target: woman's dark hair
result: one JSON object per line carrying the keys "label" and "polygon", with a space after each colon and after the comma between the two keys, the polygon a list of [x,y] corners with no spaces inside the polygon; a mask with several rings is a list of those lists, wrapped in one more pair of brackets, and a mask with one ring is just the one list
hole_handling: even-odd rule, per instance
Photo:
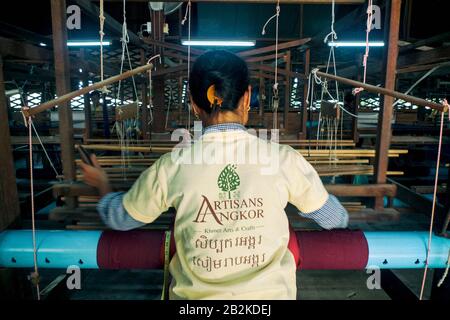
{"label": "woman's dark hair", "polygon": [[207,97],[207,90],[211,85],[215,85],[215,96],[223,100],[219,110],[227,110],[231,111],[237,109],[239,101],[249,87],[249,72],[245,61],[236,55],[228,51],[222,50],[213,50],[205,53],[197,58],[190,73],[189,88],[192,98],[196,105],[208,113],[212,113],[211,103]]}

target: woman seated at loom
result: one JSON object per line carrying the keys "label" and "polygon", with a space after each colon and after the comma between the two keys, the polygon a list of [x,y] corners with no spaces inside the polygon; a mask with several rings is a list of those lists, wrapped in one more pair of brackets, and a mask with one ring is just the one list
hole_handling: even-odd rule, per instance
{"label": "woman seated at loom", "polygon": [[93,156],[94,166],[82,165],[85,183],[98,188],[102,198],[98,205],[98,211],[105,224],[113,229],[128,230],[153,222],[163,212],[174,206],[176,210],[174,233],[176,252],[171,261],[169,270],[173,278],[170,288],[170,299],[296,299],[296,266],[292,253],[288,250],[289,232],[289,223],[284,210],[288,202],[296,206],[300,215],[313,219],[326,229],[347,227],[348,214],[336,198],[327,193],[316,171],[302,156],[290,146],[277,144],[257,137],[246,130],[245,125],[248,120],[251,90],[247,65],[241,58],[227,51],[218,50],[205,53],[196,60],[190,75],[189,85],[193,110],[197,118],[201,119],[204,130],[200,139],[188,147],[175,149],[170,153],[164,155],[142,174],[128,192],[112,192],[107,176]]}

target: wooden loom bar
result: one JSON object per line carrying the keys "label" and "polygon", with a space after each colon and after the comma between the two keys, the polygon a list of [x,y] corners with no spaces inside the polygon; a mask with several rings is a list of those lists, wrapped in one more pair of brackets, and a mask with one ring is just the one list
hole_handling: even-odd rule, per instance
{"label": "wooden loom bar", "polygon": [[[367,197],[384,196],[394,197],[397,192],[397,186],[393,184],[375,184],[363,185],[341,184],[338,185],[334,184],[332,185],[325,185],[326,190],[335,196],[350,197]],[[65,183],[54,185],[53,192],[55,196],[97,196],[98,192],[96,188],[87,185],[83,183],[75,183],[71,184]],[[118,187],[122,189],[126,189],[130,187],[134,181],[130,181],[114,184],[114,187]]]}
{"label": "wooden loom bar", "polygon": [[[342,142],[342,143],[355,145],[354,144],[353,140],[349,139],[339,140],[319,140],[297,139],[284,139],[277,142],[280,144],[295,144],[302,143],[314,145],[323,143],[324,144],[334,144]],[[171,145],[175,145],[179,143],[179,141],[166,140],[148,139],[143,140],[139,140],[134,143],[146,143],[154,145],[161,144]],[[94,138],[89,139],[84,139],[85,144],[106,143],[114,143],[119,144],[121,140],[117,139],[110,139]],[[28,142],[21,136],[13,136],[13,140],[12,142],[17,144],[24,143]],[[48,137],[52,142],[54,138]]]}
{"label": "wooden loom bar", "polygon": [[[151,152],[151,150],[166,150],[171,151],[175,147],[170,145],[164,146],[159,146],[143,145],[123,147],[119,145],[107,144],[91,144],[89,145],[83,145],[84,149],[97,150],[119,151],[124,150],[138,152]],[[375,150],[369,149],[339,149],[335,150],[321,149],[317,150],[299,149],[295,149],[302,153],[314,155],[315,154],[321,155],[323,154],[327,155],[332,154],[340,155],[341,154],[370,155],[375,154]],[[403,149],[391,149],[388,154],[407,154],[409,150]]]}
{"label": "wooden loom bar", "polygon": [[361,82],[330,74],[325,73],[323,72],[317,71],[317,75],[328,79],[333,80],[352,86],[356,88],[360,87],[367,91],[374,93],[382,94],[388,96],[406,101],[419,106],[428,107],[443,112],[447,112],[448,108],[447,106],[423,99],[408,95],[392,90],[380,87],[375,86]]}
{"label": "wooden loom bar", "polygon": [[153,68],[153,64],[149,64],[127,71],[123,73],[109,78],[78,90],[69,93],[61,96],[55,99],[42,104],[34,108],[26,109],[28,108],[23,108],[22,112],[28,117],[39,113],[66,102],[77,97],[102,88],[135,75],[146,72]]}

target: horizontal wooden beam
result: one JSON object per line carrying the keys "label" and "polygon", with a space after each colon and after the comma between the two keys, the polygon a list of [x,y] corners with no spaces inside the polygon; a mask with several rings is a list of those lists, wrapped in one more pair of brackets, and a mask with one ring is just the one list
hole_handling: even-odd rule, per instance
{"label": "horizontal wooden beam", "polygon": [[[417,210],[421,213],[426,214],[431,214],[433,204],[432,200],[429,199],[422,195],[415,192],[409,188],[393,180],[394,179],[387,178],[387,181],[397,186],[398,192],[397,198],[411,207]],[[439,226],[442,221],[442,218],[445,217],[446,211],[444,206],[436,202],[436,221],[435,226]]]}
{"label": "horizontal wooden beam", "polygon": [[[373,184],[363,185],[341,184],[334,184],[330,185],[324,185],[328,192],[336,196],[345,197],[374,197],[381,196],[396,197],[397,186],[393,184]],[[98,192],[96,188],[87,185],[83,183],[62,183],[58,184],[55,184],[53,188],[54,197],[63,196],[97,196]],[[130,181],[129,184],[125,184],[118,185],[118,189],[125,189],[129,186],[130,188],[133,182],[134,181]]]}
{"label": "horizontal wooden beam", "polygon": [[187,69],[187,64],[183,64],[178,66],[162,69],[162,68],[152,72],[152,76],[155,77],[164,76],[172,73],[186,71]]}
{"label": "horizontal wooden beam", "polygon": [[369,92],[381,94],[389,96],[406,101],[419,106],[428,107],[443,112],[448,112],[448,107],[444,105],[436,103],[412,96],[408,95],[381,87],[379,87],[361,82],[341,77],[317,71],[317,76],[322,77],[333,80],[358,88],[360,87]]}
{"label": "horizontal wooden beam", "polygon": [[403,52],[414,49],[419,47],[424,46],[435,43],[441,42],[447,39],[450,39],[450,32],[445,32],[432,37],[427,38],[425,39],[419,40],[415,42],[399,48],[399,52]]}
{"label": "horizontal wooden beam", "polygon": [[395,197],[397,190],[397,186],[393,184],[373,184],[363,185],[341,184],[334,184],[330,185],[325,185],[328,192],[336,196],[347,197],[377,197],[382,196]]}
{"label": "horizontal wooden beam", "polygon": [[5,58],[10,56],[24,59],[35,60],[42,60],[49,61],[53,60],[53,55],[52,51],[29,44],[2,37],[0,37],[0,55]]}
{"label": "horizontal wooden beam", "polygon": [[245,51],[238,52],[237,55],[241,57],[245,57],[258,55],[266,53],[275,51],[277,49],[280,51],[283,50],[298,47],[303,45],[307,43],[312,39],[310,38],[302,38],[304,39],[300,39],[287,42],[283,42],[278,44],[278,48],[274,45],[272,45],[260,48],[253,49]]}
{"label": "horizontal wooden beam", "polygon": [[401,74],[417,72],[425,71],[430,70],[436,67],[443,68],[441,67],[446,67],[450,66],[450,61],[445,62],[431,64],[419,65],[415,65],[398,69],[397,70],[397,74]]}
{"label": "horizontal wooden beam", "polygon": [[[145,43],[150,45],[159,46],[166,49],[169,49],[182,52],[188,52],[188,48],[187,46],[171,43],[160,41],[154,40],[150,38],[146,37],[141,38]],[[191,49],[191,54],[198,55],[200,55],[206,52],[206,51],[198,49],[192,48]]]}
{"label": "horizontal wooden beam", "polygon": [[[287,77],[297,78],[302,79],[306,79],[305,75],[301,73],[290,71],[284,69],[278,68],[278,75],[281,75]],[[275,68],[271,66],[267,65],[257,64],[249,64],[248,66],[250,70],[257,70],[274,73],[275,72]]]}
{"label": "horizontal wooden beam", "polygon": [[153,64],[149,64],[127,71],[123,73],[109,78],[103,81],[95,83],[91,85],[75,91],[69,93],[55,99],[51,100],[36,107],[32,108],[23,108],[22,111],[24,115],[28,117],[62,104],[76,97],[89,93],[89,92],[101,89],[119,81],[129,78],[134,75],[148,71],[153,68]]}
{"label": "horizontal wooden beam", "polygon": [[287,54],[285,53],[280,53],[277,55],[273,54],[264,56],[250,57],[244,59],[247,63],[264,62],[262,61],[273,60],[283,58],[285,61]]}
{"label": "horizontal wooden beam", "polygon": [[398,69],[402,68],[419,65],[435,63],[450,60],[450,47],[443,47],[435,49],[426,51],[422,51],[409,54],[405,54],[398,57]]}
{"label": "horizontal wooden beam", "polygon": [[[286,53],[280,53],[277,55],[273,54],[264,56],[249,57],[245,57],[244,60],[248,63],[262,62],[265,61],[270,60],[274,60],[276,56],[277,59],[283,58],[283,60],[286,56]],[[187,55],[177,53],[169,51],[165,51],[164,55],[168,57],[185,61],[189,60],[188,59]],[[195,56],[191,56],[190,59],[191,62],[195,62],[195,61],[197,57]]]}

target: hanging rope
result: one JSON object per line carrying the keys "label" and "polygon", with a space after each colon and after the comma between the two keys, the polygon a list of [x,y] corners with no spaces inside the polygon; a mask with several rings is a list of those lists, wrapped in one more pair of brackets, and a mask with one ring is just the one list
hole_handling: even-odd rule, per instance
{"label": "hanging rope", "polygon": [[[120,73],[122,74],[123,72],[125,59],[127,59],[129,65],[129,69],[132,70],[133,68],[129,51],[128,45],[129,41],[129,37],[127,25],[126,10],[126,0],[123,0],[123,15],[122,34],[121,41],[122,45],[121,66]],[[137,88],[134,76],[131,77],[132,81],[133,87],[136,103],[137,101],[137,113],[135,123],[136,127],[138,122],[139,116],[139,97]],[[118,89],[116,97],[116,102],[118,98],[119,98],[122,80],[120,80],[118,85]],[[122,103],[123,105],[123,100]]]}
{"label": "hanging rope", "polygon": [[[100,77],[102,82],[104,79],[104,57],[103,52],[104,54],[103,46],[103,42],[105,34],[104,31],[104,24],[105,20],[104,11],[104,0],[100,0],[100,7],[99,14],[100,28],[99,32],[100,36]],[[108,91],[106,87],[105,87],[100,90],[104,93],[107,93]]]}
{"label": "hanging rope", "polygon": [[[149,78],[149,99],[150,115],[150,119],[149,123],[150,125],[153,121],[153,114],[152,110],[153,104],[152,85],[152,72],[151,68],[148,72]],[[152,57],[148,60],[147,64],[150,64],[154,59],[159,58],[159,63],[162,64],[162,62],[161,55],[159,54]]]}
{"label": "hanging rope", "polygon": [[41,146],[48,161],[54,172],[56,177],[61,181],[62,179],[57,177],[61,177],[60,176],[53,163],[50,157],[49,156],[47,151],[36,129],[33,122],[31,122],[31,125],[36,136]]}
{"label": "hanging rope", "polygon": [[[313,75],[315,83],[316,83],[320,85],[324,88],[324,93],[325,93],[329,96],[331,100],[336,101],[336,100],[327,89],[327,85],[325,85],[323,84],[327,82],[325,81],[324,81],[318,76],[317,75],[318,68],[314,68],[311,72],[312,76]],[[342,106],[338,103],[337,105],[338,105],[340,109],[349,115],[356,118],[359,118],[359,116],[355,114],[354,114],[347,110]]]}
{"label": "hanging rope", "polygon": [[[371,31],[372,27],[372,21],[373,13],[372,0],[368,0],[367,14],[366,27],[366,38],[365,49],[365,53],[363,57],[363,83],[366,83],[367,68],[367,64],[369,55],[369,35]],[[362,87],[358,87],[360,88],[355,88],[352,93],[355,95],[359,93],[364,90]]]}
{"label": "hanging rope", "polygon": [[[133,120],[128,119],[124,120],[116,121],[113,129],[115,129],[118,136],[121,149],[121,155],[124,181],[127,179],[127,174],[125,168],[130,165],[130,156],[127,148],[133,143],[134,137],[137,141],[139,135],[140,103],[136,82],[134,76],[131,77],[134,95],[134,99],[136,102],[136,115]],[[128,64],[129,70],[133,70],[133,66],[128,46],[129,41],[129,37],[127,25],[126,0],[123,0],[123,12],[122,35],[120,39],[122,46],[120,74],[122,74],[124,70],[125,60]],[[117,101],[119,100],[121,105],[125,104],[125,100],[119,96],[121,95],[122,79],[118,83],[118,87],[115,99],[115,103],[117,107]],[[120,114],[124,112],[120,109],[115,111]]]}
{"label": "hanging rope", "polygon": [[[61,179],[59,174],[55,167],[55,166],[46,149],[44,144],[41,139],[35,127],[33,122],[32,121],[31,125],[36,136],[40,144],[49,163],[55,173],[55,177],[59,180],[63,180]],[[23,96],[23,89],[27,82],[26,80],[25,83],[22,87],[19,86],[15,80],[14,80],[10,82],[15,85],[19,92],[19,96],[23,106],[27,105],[26,104],[26,103]],[[24,123],[26,127],[28,126],[28,122],[26,118],[22,112],[23,120],[24,118]]]}
{"label": "hanging rope", "polygon": [[[339,91],[339,85],[338,81],[335,81],[335,98],[328,89],[328,82],[319,78],[317,74],[318,68],[313,69],[308,77],[307,101],[309,100],[309,96],[312,95],[314,88],[314,84],[317,84],[321,86],[321,92],[320,99],[321,105],[319,111],[319,118],[316,136],[316,141],[321,140],[324,136],[326,130],[326,138],[330,141],[329,150],[330,148],[329,161],[331,162],[336,159],[338,143],[337,142],[339,134],[339,127],[340,129],[340,138],[342,141],[343,135],[343,116],[340,116],[337,110],[335,117],[328,115],[324,118],[322,115],[322,106],[326,93],[334,104],[348,113],[340,104]],[[334,28],[335,20],[335,1],[333,0],[331,8],[331,18],[330,31],[324,38],[324,43],[333,42],[338,38]],[[326,72],[327,74],[332,66],[334,75],[337,76],[336,60],[335,55],[335,47],[331,45],[326,68]],[[334,183],[336,176],[333,176],[331,183]],[[317,144],[316,149],[319,149],[319,144]],[[312,73],[314,78],[310,77]]]}
{"label": "hanging rope", "polygon": [[[190,0],[189,0],[187,4],[187,5],[184,17],[181,23],[183,27],[187,20],[188,22],[188,48],[187,66],[188,64],[187,73],[187,83],[189,84],[190,77],[190,73],[191,51],[191,47],[190,43],[191,39],[191,9],[192,5]],[[188,110],[188,114],[187,129],[189,133],[191,130],[191,107],[189,102],[188,85],[187,85],[185,102]]]}
{"label": "hanging rope", "polygon": [[34,271],[30,274],[29,278],[33,285],[36,287],[37,299],[40,300],[40,288],[39,284],[40,280],[37,259],[36,229],[35,222],[35,204],[34,191],[33,158],[33,150],[32,133],[32,129],[33,125],[31,117],[26,117],[22,111],[22,115],[24,118],[25,124],[28,128],[28,137],[29,155],[30,177],[30,193],[31,209],[32,231],[33,260],[34,267]]}
{"label": "hanging rope", "polygon": [[[444,118],[444,112],[441,112],[440,131],[439,137],[438,152],[436,166],[436,171],[435,175],[434,188],[432,208],[431,217],[430,221],[428,242],[427,247],[427,251],[423,276],[419,299],[422,300],[423,298],[424,291],[427,275],[428,268],[431,249],[432,241],[434,220],[435,214],[435,210],[437,199],[437,193],[439,176],[440,160],[442,145],[443,138]],[[448,106],[447,100],[444,100],[443,104]]]}
{"label": "hanging rope", "polygon": [[367,16],[366,27],[366,37],[365,52],[363,60],[364,73],[363,76],[363,83],[366,83],[367,63],[369,55],[369,47],[370,49],[369,42],[369,35],[371,31],[372,27],[372,17],[373,15],[372,0],[368,0]]}
{"label": "hanging rope", "polygon": [[442,277],[439,281],[437,285],[437,287],[441,287],[445,280],[448,274],[450,265],[450,249],[449,251],[448,258],[446,263],[446,267],[444,273]]}
{"label": "hanging rope", "polygon": [[[279,33],[279,25],[280,5],[280,1],[278,0],[276,7],[276,13],[267,20],[263,27],[262,31],[262,35],[266,35],[266,28],[271,20],[276,19],[275,42],[275,61],[274,80],[273,89],[272,87],[273,93],[272,101],[273,117],[273,129],[277,129],[278,125],[278,121],[277,116],[279,104],[278,77],[278,55]],[[287,87],[286,90],[290,90]]]}
{"label": "hanging rope", "polygon": [[324,39],[324,43],[326,43],[328,42],[328,38],[331,38],[331,42],[334,42],[332,41],[337,40],[337,35],[334,29],[335,17],[335,0],[333,0],[332,3],[332,13],[331,28],[330,26],[331,31],[326,35]]}

